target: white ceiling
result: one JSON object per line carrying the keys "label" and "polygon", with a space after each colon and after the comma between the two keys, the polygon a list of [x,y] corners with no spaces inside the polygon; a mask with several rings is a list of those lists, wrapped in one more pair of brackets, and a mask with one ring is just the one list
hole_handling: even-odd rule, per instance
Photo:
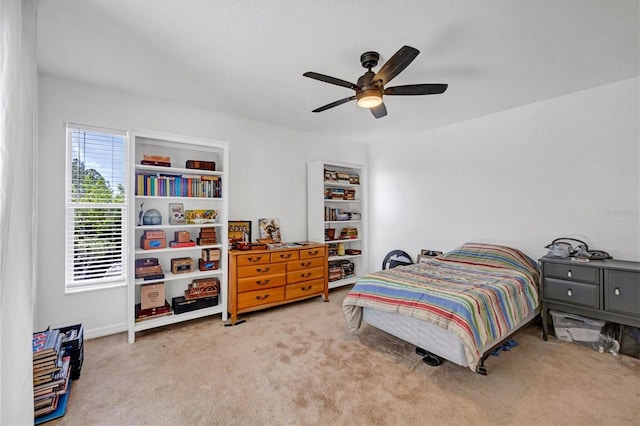
{"label": "white ceiling", "polygon": [[[266,0],[262,1],[40,0],[38,10],[38,65],[40,71],[114,89],[192,105],[273,124],[357,142],[389,140],[639,75],[639,0],[473,0],[317,1]],[[422,83],[449,83],[448,90],[443,95],[384,98],[389,115],[377,120],[353,101],[318,114],[310,110],[353,94],[350,90],[303,77],[304,72],[313,71],[353,82],[365,71],[358,60],[363,52],[373,50],[381,54],[379,66],[404,45],[414,46],[422,53],[388,86]]]}

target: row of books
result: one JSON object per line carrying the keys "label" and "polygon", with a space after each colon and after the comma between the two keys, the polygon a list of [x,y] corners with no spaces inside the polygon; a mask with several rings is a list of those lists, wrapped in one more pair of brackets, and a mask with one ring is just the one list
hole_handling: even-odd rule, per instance
{"label": "row of books", "polygon": [[324,221],[338,221],[357,220],[361,220],[361,213],[357,212],[350,212],[343,209],[337,208],[332,208],[325,205],[324,214]]}
{"label": "row of books", "polygon": [[337,261],[333,261],[329,262],[328,269],[329,274],[328,281],[331,282],[340,280],[350,278],[355,276],[355,264],[349,260],[341,260]]}
{"label": "row of books", "polygon": [[356,195],[355,190],[351,189],[343,188],[325,188],[324,193],[324,198],[327,200],[344,200],[355,201],[355,197]]}
{"label": "row of books", "polygon": [[33,363],[34,416],[36,419],[56,411],[58,407],[61,397],[69,391],[71,372],[71,356],[64,350],[64,344],[72,339],[77,338],[74,334],[77,330],[70,330],[65,333],[58,329],[48,330],[34,333],[32,341]]}
{"label": "row of books", "polygon": [[325,182],[334,182],[348,184],[359,184],[359,175],[354,173],[349,173],[342,171],[338,171],[331,169],[324,168],[324,178]]}
{"label": "row of books", "polygon": [[136,174],[135,195],[158,196],[187,197],[218,198],[222,197],[222,180],[220,176],[195,176],[144,174]]}

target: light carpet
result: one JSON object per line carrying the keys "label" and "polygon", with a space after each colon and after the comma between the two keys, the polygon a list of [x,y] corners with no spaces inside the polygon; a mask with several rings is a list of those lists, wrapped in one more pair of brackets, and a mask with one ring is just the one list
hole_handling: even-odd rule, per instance
{"label": "light carpet", "polygon": [[247,323],[225,328],[219,316],[196,320],[139,333],[135,344],[128,344],[125,333],[86,341],[84,359],[80,379],[73,383],[65,416],[48,424],[163,425],[338,425],[513,424],[530,425],[569,424],[636,425],[640,423],[640,361],[628,356],[616,357],[550,337],[548,343],[540,340],[540,326],[528,326],[514,337],[520,345],[486,361],[489,375],[483,376],[446,361],[437,368],[424,364],[413,346],[368,325],[353,334],[349,332],[342,310],[342,301],[350,287],[331,290],[329,304],[318,298],[241,316]]}

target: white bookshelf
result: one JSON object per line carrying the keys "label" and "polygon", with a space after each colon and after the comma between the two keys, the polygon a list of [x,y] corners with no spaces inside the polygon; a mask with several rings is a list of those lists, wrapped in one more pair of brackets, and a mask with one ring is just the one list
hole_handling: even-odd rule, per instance
{"label": "white bookshelf", "polygon": [[[228,225],[228,144],[224,142],[151,132],[133,132],[131,136],[130,163],[133,164],[128,183],[130,202],[129,222],[130,226],[128,278],[128,339],[130,343],[135,342],[136,332],[207,316],[220,314],[222,320],[227,320],[227,286],[228,272],[227,263],[228,247],[227,240]],[[193,279],[217,277],[220,282],[218,305],[183,313],[156,317],[135,322],[135,305],[140,302],[140,289],[142,285],[165,283],[165,300],[170,304],[173,297],[184,296],[184,292]],[[220,193],[206,196],[176,196],[135,194],[138,174],[153,175],[214,176],[221,178]],[[169,203],[182,203],[185,210],[218,210],[215,223],[197,224],[169,224]],[[174,239],[174,231],[188,231],[191,235],[191,240],[196,241],[201,228],[215,228],[218,243],[212,245],[174,248],[169,248],[169,242]],[[135,278],[135,259],[157,257],[165,275],[162,279],[146,280]],[[165,230],[168,247],[160,249],[145,250],[140,247],[140,239],[146,230]],[[203,248],[218,248],[221,252],[218,270],[199,271],[198,262]],[[177,274],[171,273],[171,258],[192,257],[194,266],[194,272]],[[159,210],[163,221],[158,225],[143,225],[139,223],[139,211]],[[172,167],[141,165],[144,154],[170,157]],[[186,168],[186,160],[215,161],[215,171]]]}
{"label": "white bookshelf", "polygon": [[[308,239],[312,241],[323,241],[333,247],[339,243],[343,244],[346,251],[353,250],[359,250],[360,254],[350,254],[338,255],[332,252],[331,247],[328,261],[330,266],[329,289],[355,283],[361,276],[367,272],[366,255],[367,246],[366,242],[367,234],[366,173],[365,166],[347,163],[326,161],[315,161],[307,164],[308,214]],[[331,266],[341,262],[353,262],[354,268],[354,274],[340,279],[334,279],[336,275],[331,273]],[[359,177],[357,183],[349,183],[330,181],[325,181],[325,169]],[[354,199],[325,199],[325,193],[334,189],[348,190],[355,192]],[[338,209],[345,212],[359,213],[360,217],[356,219],[348,218],[337,220],[330,212]],[[357,228],[357,237],[351,238],[340,238],[341,232],[345,228]],[[327,240],[327,229],[335,229],[334,240]]]}

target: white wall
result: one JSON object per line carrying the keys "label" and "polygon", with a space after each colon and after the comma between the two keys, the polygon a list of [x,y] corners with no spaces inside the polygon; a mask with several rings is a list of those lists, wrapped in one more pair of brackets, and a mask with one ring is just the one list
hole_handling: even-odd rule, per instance
{"label": "white wall", "polygon": [[253,220],[254,225],[254,241],[257,236],[257,219],[261,217],[280,217],[283,239],[290,241],[307,239],[306,188],[306,162],[320,159],[358,163],[366,163],[367,146],[324,139],[308,134],[197,108],[164,102],[116,92],[55,77],[41,74],[39,78],[38,99],[39,106],[37,243],[38,249],[38,300],[36,310],[35,329],[83,322],[88,338],[126,330],[126,289],[122,288],[69,295],[64,294],[64,200],[65,146],[64,121],[129,130],[150,130],[230,142],[229,219]]}
{"label": "white wall", "polygon": [[414,255],[421,249],[449,250],[466,241],[486,241],[517,246],[536,259],[547,251],[543,247],[557,236],[572,236],[585,240],[592,248],[608,250],[617,259],[640,260],[639,78],[627,80],[431,131],[404,141],[397,140],[369,147],[344,143],[210,111],[123,94],[43,74],[39,78],[38,207],[38,298],[35,328],[84,322],[89,337],[125,330],[126,318],[126,289],[64,295],[64,121],[125,129],[143,129],[230,141],[230,219],[255,219],[274,215],[281,219],[285,240],[306,239],[306,162],[321,159],[367,164],[368,150],[370,266],[375,269],[389,249],[401,248]]}
{"label": "white wall", "polygon": [[428,132],[408,140],[370,147],[370,253],[369,264],[378,265],[388,251],[397,248],[407,251],[414,257],[422,249],[449,250],[467,241],[502,243],[520,248],[535,259],[547,252],[544,246],[557,237],[572,236],[587,242],[590,248],[606,250],[616,259],[640,260],[639,196],[640,192],[639,161],[639,78],[633,78]]}

